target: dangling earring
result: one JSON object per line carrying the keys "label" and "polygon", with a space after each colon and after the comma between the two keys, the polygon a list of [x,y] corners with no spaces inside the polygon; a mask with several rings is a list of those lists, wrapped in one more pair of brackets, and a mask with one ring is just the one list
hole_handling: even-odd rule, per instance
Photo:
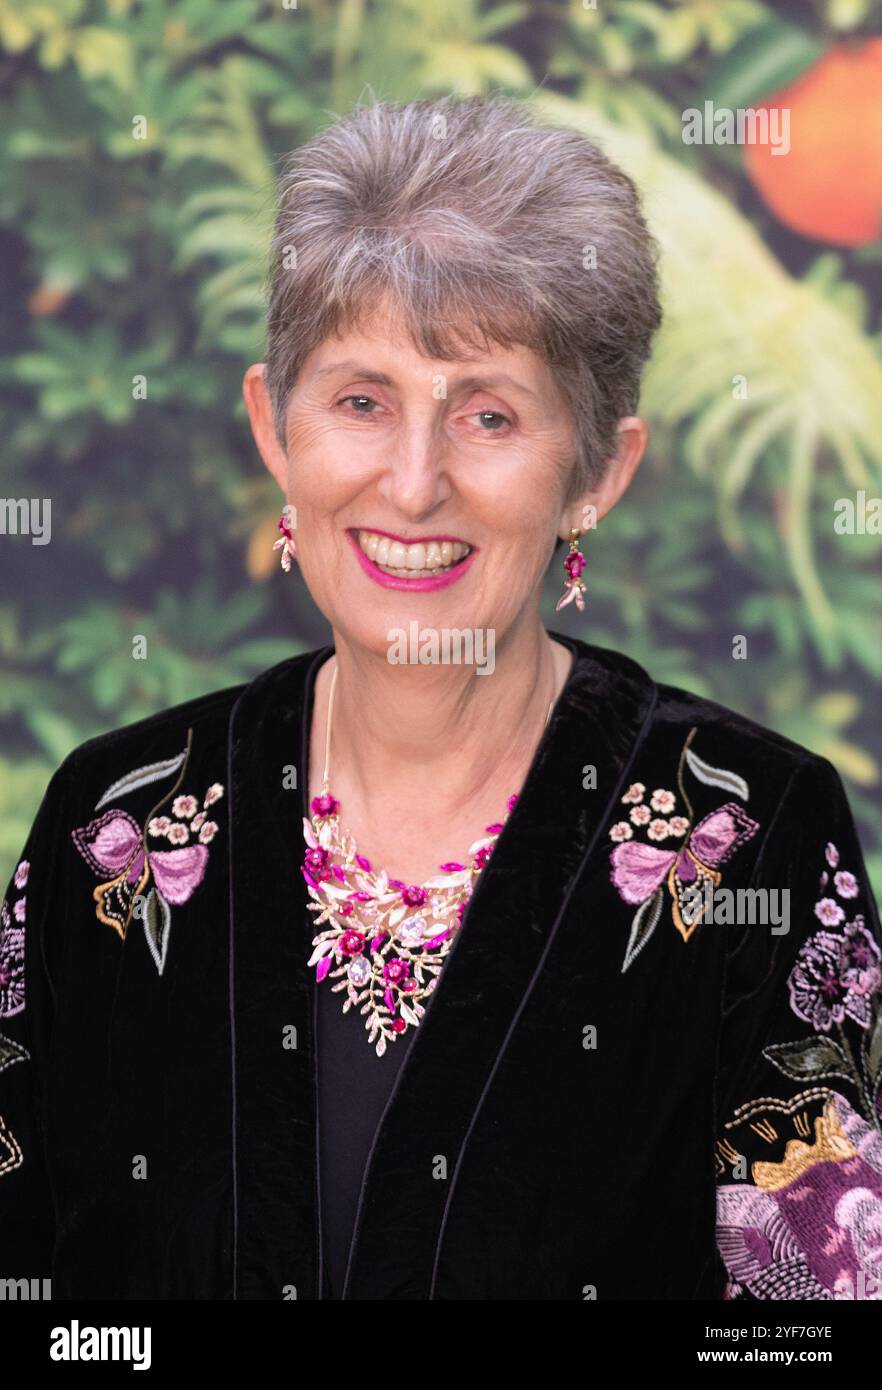
{"label": "dangling earring", "polygon": [[586,565],[586,560],[579,548],[579,542],[583,532],[575,528],[571,530],[570,549],[563,562],[564,568],[568,577],[565,581],[563,594],[556,605],[555,612],[559,611],[573,600],[580,611],[584,611],[585,605],[582,595],[587,587],[580,577]]}
{"label": "dangling earring", "polygon": [[296,558],[296,546],[288,515],[284,511],[278,522],[278,529],[284,534],[273,544],[273,550],[282,549],[280,560],[283,571],[288,572],[291,568],[292,558]]}

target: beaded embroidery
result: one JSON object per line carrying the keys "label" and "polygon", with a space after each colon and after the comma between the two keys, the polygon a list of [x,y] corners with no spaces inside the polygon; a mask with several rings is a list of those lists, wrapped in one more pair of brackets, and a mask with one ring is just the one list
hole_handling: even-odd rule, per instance
{"label": "beaded embroidery", "polygon": [[23,895],[13,900],[11,910],[5,897],[0,906],[0,1017],[10,1017],[23,1011],[25,1007],[25,969],[24,965],[25,939],[26,897],[23,891],[27,885],[30,866],[28,860],[21,860],[17,867],[13,879],[13,887]]}
{"label": "beaded embroidery", "polygon": [[330,794],[328,778],[331,712],[337,670],[335,665],[329,699],[323,791],[311,801],[312,818],[302,821],[307,849],[302,869],[310,897],[309,910],[315,914],[314,927],[326,927],[314,936],[309,964],[316,967],[316,983],[331,978],[333,992],[346,992],[342,1013],[357,1007],[364,1018],[368,1042],[382,1058],[390,1042],[418,1025],[425,1012],[424,1000],[435,990],[442,966],[459,929],[477,877],[488,860],[518,797],[510,796],[504,821],[486,826],[485,835],[468,847],[468,863],[448,862],[440,865],[440,873],[420,885],[408,885],[375,868],[358,850],[352,835],[340,826],[338,801]]}
{"label": "beaded embroidery", "polygon": [[718,1145],[717,1242],[730,1278],[723,1296],[775,1299],[882,1300],[882,953],[859,908],[864,889],[856,874],[840,865],[839,848],[828,842],[814,907],[818,925],[801,945],[787,980],[790,1009],[814,1030],[810,1036],[765,1046],[762,1057],[803,1090],[789,1100],[765,1096],[742,1105],[725,1125]]}

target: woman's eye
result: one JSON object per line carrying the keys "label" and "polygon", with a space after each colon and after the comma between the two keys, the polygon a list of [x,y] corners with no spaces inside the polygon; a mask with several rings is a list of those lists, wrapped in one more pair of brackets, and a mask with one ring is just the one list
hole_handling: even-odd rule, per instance
{"label": "woman's eye", "polygon": [[489,410],[478,412],[476,417],[479,421],[481,427],[484,432],[498,432],[501,426],[511,423],[508,417],[499,412]]}
{"label": "woman's eye", "polygon": [[355,413],[366,415],[370,415],[374,412],[370,408],[377,404],[373,399],[368,396],[360,394],[356,394],[343,397],[336,404],[341,405],[351,401],[353,404],[352,408]]}

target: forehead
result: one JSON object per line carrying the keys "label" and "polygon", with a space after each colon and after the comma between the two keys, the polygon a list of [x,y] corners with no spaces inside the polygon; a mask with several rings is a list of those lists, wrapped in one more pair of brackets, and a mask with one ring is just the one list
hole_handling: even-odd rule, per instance
{"label": "forehead", "polygon": [[467,329],[461,336],[452,331],[451,356],[428,356],[413,338],[401,312],[381,307],[341,327],[313,350],[304,365],[305,373],[315,379],[331,379],[339,375],[354,375],[394,385],[412,380],[424,384],[429,377],[441,376],[456,384],[497,385],[543,395],[554,394],[553,376],[543,356],[524,344],[503,345],[490,341],[479,347]]}

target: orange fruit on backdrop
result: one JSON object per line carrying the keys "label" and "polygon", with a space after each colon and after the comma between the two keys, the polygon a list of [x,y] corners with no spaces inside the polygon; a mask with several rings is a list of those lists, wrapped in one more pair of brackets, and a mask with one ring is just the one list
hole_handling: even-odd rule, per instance
{"label": "orange fruit on backdrop", "polygon": [[770,144],[745,144],[745,167],[760,196],[783,224],[809,237],[843,246],[860,246],[882,238],[882,38],[874,38],[857,46],[838,44],[790,86],[754,105],[754,109],[781,107],[790,108],[790,148],[787,154],[775,155]]}

